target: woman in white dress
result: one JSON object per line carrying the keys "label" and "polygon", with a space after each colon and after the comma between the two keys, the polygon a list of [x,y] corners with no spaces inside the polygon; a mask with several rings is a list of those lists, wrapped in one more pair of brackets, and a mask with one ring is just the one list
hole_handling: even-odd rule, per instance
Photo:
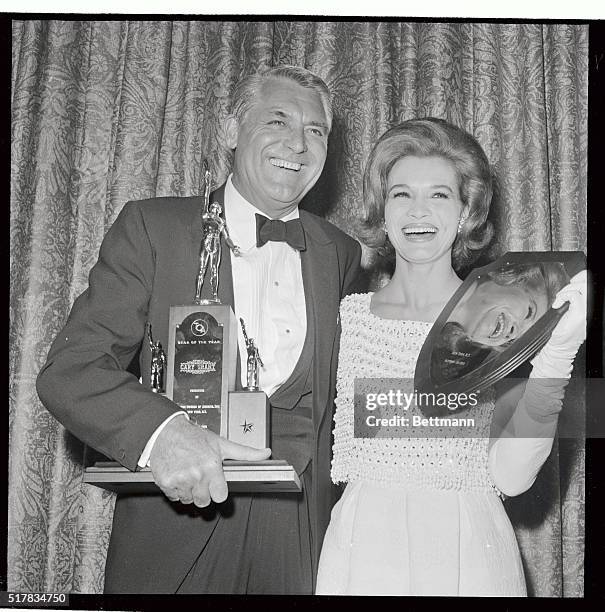
{"label": "woman in white dress", "polygon": [[[427,118],[405,122],[384,133],[370,155],[364,178],[365,233],[362,239],[370,246],[395,251],[395,271],[390,281],[376,293],[350,295],[341,302],[342,331],[337,386],[332,473],[334,483],[348,483],[333,512],[323,545],[316,587],[317,594],[485,595],[521,596],[527,594],[518,545],[500,498],[520,494],[531,486],[551,449],[566,381],[570,377],[573,360],[586,335],[585,270],[558,293],[553,308],[568,300],[571,304],[546,345],[532,361],[533,368],[525,388],[514,397],[496,397],[493,389],[480,394],[478,405],[468,409],[475,421],[472,437],[421,437],[422,431],[408,425],[397,433],[381,432],[374,438],[355,438],[353,404],[355,378],[390,378],[413,379],[417,357],[429,329],[461,282],[454,269],[470,262],[491,236],[486,220],[492,193],[489,163],[479,144],[466,132],[440,119]],[[413,403],[405,415],[421,414]],[[380,416],[390,415],[386,407]]]}

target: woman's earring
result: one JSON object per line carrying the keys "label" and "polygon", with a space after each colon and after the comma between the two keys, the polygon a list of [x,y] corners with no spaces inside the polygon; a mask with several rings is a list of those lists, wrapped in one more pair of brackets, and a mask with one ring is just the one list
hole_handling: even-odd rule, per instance
{"label": "woman's earring", "polygon": [[457,231],[457,234],[460,234],[461,231],[465,221],[465,218],[461,216],[459,220]]}
{"label": "woman's earring", "polygon": [[383,228],[385,235],[385,237],[388,237],[388,233],[386,225],[386,223],[383,224]]}

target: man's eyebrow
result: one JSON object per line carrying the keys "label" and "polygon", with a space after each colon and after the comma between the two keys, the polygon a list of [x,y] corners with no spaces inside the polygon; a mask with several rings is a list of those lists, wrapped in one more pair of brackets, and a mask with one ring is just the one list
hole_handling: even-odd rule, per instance
{"label": "man's eyebrow", "polygon": [[312,121],[307,124],[309,126],[316,127],[320,127],[326,130],[327,132],[328,128],[328,124],[325,122]]}
{"label": "man's eyebrow", "polygon": [[[287,118],[290,116],[285,112],[277,108],[270,108],[266,111],[272,115],[281,118]],[[311,121],[305,125],[316,127],[320,127],[328,131],[328,124],[325,122],[315,121]]]}

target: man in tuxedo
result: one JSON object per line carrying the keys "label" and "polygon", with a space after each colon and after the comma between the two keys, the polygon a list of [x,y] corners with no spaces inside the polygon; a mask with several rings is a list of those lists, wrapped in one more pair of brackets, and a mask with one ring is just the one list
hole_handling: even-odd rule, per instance
{"label": "man in tuxedo", "polygon": [[[144,337],[146,324],[151,323],[155,339],[167,347],[169,306],[193,302],[201,241],[200,198],[159,198],[126,204],[104,240],[87,289],[75,302],[67,323],[54,342],[38,381],[38,393],[46,406],[76,437],[132,470],[149,465],[163,495],[120,495],[117,499],[106,567],[106,593],[312,593],[320,548],[334,498],[330,478],[332,413],[339,331],[338,302],[351,289],[359,271],[360,248],[357,242],[324,220],[298,208],[300,201],[316,182],[324,166],[332,114],[329,91],[321,79],[302,68],[282,66],[246,78],[236,86],[231,113],[223,123],[227,145],[235,150],[232,175],[210,198],[223,206],[230,236],[242,254],[236,257],[223,243],[218,297],[245,320],[249,336],[255,339],[265,366],[260,370],[260,386],[271,399],[272,449],[259,450],[235,444],[193,424],[171,400],[150,391],[146,375],[140,385],[137,374],[149,372],[150,356]],[[222,459],[262,460],[271,454],[289,461],[301,476],[303,494],[229,494],[222,469]],[[240,354],[246,356],[244,337],[238,337]]]}

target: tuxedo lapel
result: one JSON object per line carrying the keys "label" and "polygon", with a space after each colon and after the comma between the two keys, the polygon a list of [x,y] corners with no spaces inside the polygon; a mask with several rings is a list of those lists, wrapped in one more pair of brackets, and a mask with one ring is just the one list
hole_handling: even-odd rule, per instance
{"label": "tuxedo lapel", "polygon": [[307,244],[306,250],[301,252],[301,262],[307,312],[307,316],[313,317],[314,348],[313,373],[313,415],[315,430],[319,428],[325,412],[329,394],[331,357],[335,339],[339,302],[339,271],[336,247],[317,222],[304,211],[300,211],[300,217],[305,233]]}

